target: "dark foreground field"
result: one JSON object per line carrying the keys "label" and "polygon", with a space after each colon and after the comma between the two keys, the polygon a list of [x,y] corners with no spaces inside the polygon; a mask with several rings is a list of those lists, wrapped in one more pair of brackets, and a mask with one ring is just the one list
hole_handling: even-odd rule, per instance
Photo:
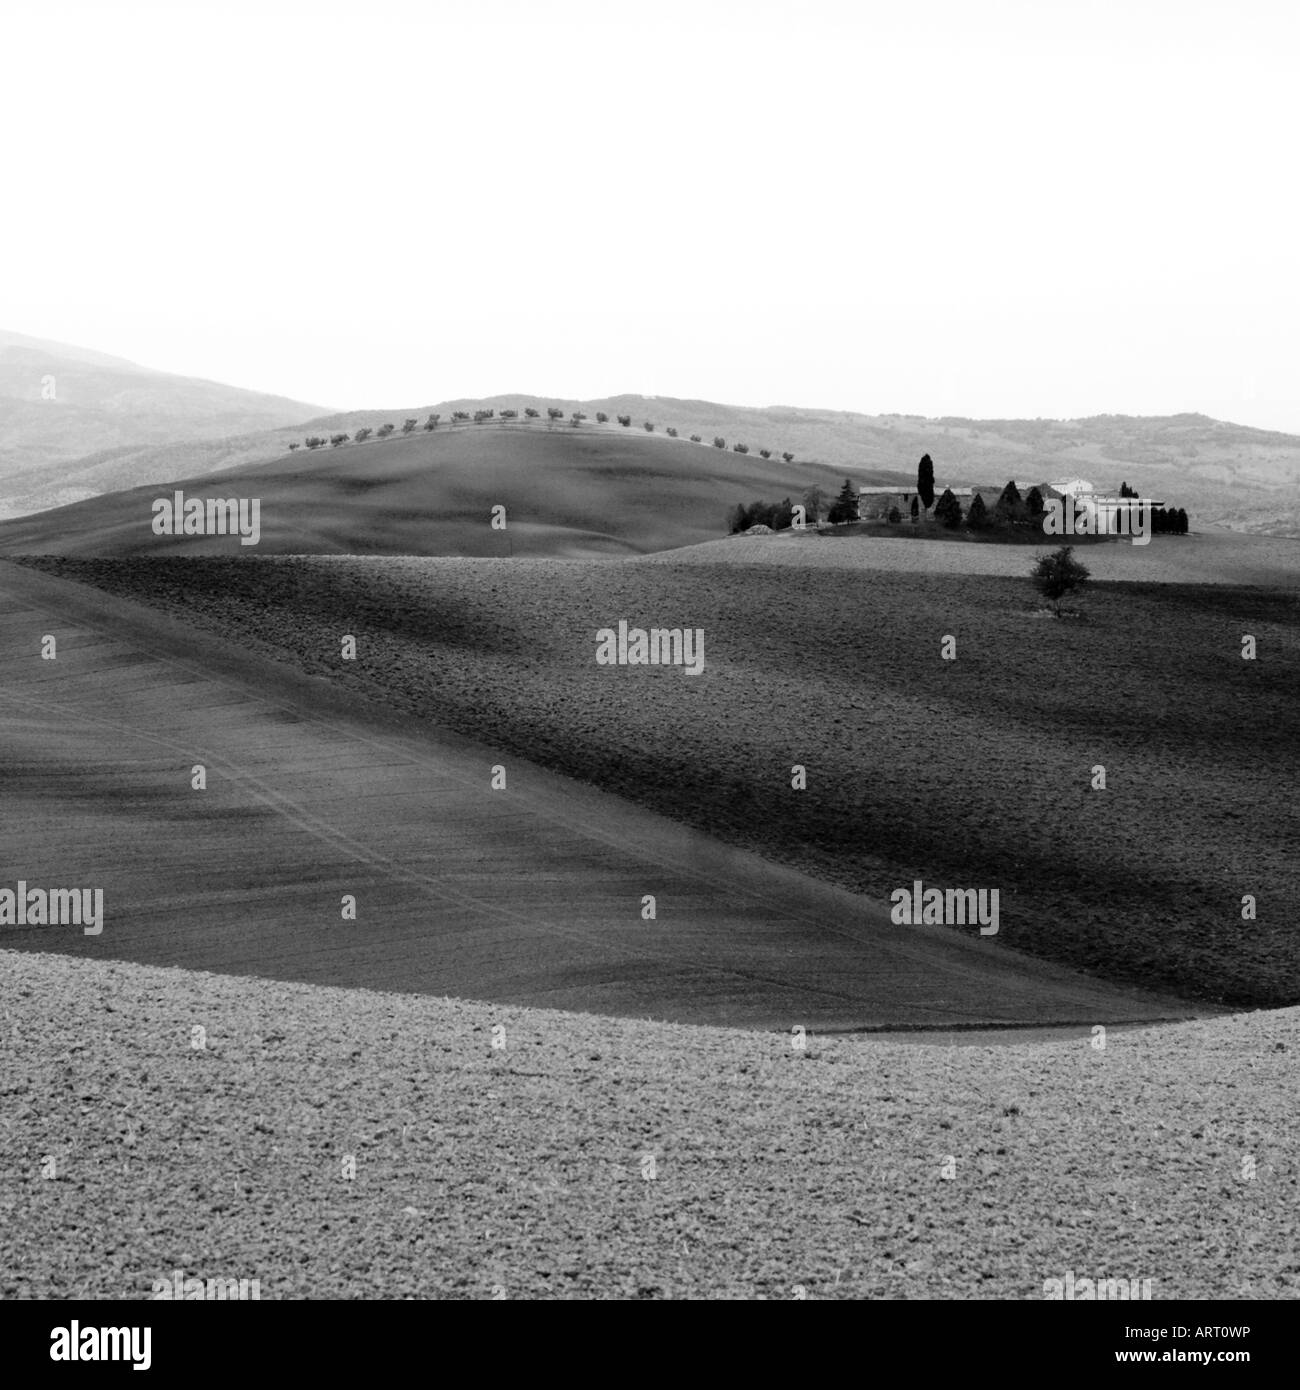
{"label": "dark foreground field", "polygon": [[[959,936],[941,926],[892,924],[884,907],[513,756],[503,744],[470,740],[113,595],[0,562],[0,651],[10,675],[0,689],[0,756],[8,875],[34,886],[96,885],[103,894],[102,930],[0,919],[0,942],[19,952],[51,952],[244,975],[646,1018],[780,1030],[1029,1028],[1186,1018],[1208,1007],[1097,980],[1004,947],[999,937]],[[37,655],[42,633],[58,643],[53,660]],[[196,761],[208,777],[201,791],[191,784]],[[508,771],[508,785],[493,786],[496,766]]]}
{"label": "dark foreground field", "polygon": [[[1294,595],[1264,589],[1124,584],[1096,586],[1079,621],[1044,617],[1023,580],[684,563],[302,558],[27,562],[144,601],[384,701],[588,781],[725,839],[810,871],[885,905],[891,891],[920,879],[928,886],[999,888],[1002,943],[1106,977],[1230,1005],[1280,1005],[1300,1000],[1300,816],[1292,797],[1300,765],[1300,608]],[[595,665],[595,632],[623,618],[632,625],[704,628],[705,672]],[[358,637],[358,660],[339,660],[342,634]],[[1241,637],[1255,635],[1259,658],[1241,660]],[[792,765],[807,767],[807,790],[791,789]],[[956,637],[957,660],[940,659],[944,636]],[[1256,898],[1257,920],[1242,920],[1242,896]],[[1094,765],[1105,766],[1106,790],[1092,790]]]}

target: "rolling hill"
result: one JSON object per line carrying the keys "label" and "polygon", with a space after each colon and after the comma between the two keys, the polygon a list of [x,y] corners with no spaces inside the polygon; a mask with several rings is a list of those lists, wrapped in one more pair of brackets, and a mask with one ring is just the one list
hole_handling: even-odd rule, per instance
{"label": "rolling hill", "polygon": [[[0,553],[98,556],[251,554],[234,536],[155,536],[151,503],[179,489],[188,496],[260,499],[261,535],[257,553],[580,556],[647,553],[710,539],[724,532],[726,512],[741,499],[798,497],[814,482],[833,494],[844,474],[824,466],[768,460],[640,431],[536,423],[424,431],[309,453],[302,451],[265,463],[112,494],[0,524]],[[506,507],[506,530],[490,528],[491,508]]]}
{"label": "rolling hill", "polygon": [[181,441],[217,441],[219,450],[230,450],[232,439],[303,421],[320,413],[322,407],[208,381],[161,372],[115,357],[74,346],[0,331],[0,515],[20,515],[117,488],[172,476]]}

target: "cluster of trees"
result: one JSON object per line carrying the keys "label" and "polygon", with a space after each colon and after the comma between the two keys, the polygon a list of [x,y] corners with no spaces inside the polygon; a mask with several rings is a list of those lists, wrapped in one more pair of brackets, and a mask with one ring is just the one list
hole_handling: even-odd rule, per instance
{"label": "cluster of trees", "polygon": [[[732,445],[732,451],[744,455],[750,453],[750,446],[742,443],[736,443]],[[725,438],[721,436],[715,436],[712,441],[715,448],[723,449],[727,447]],[[793,452],[782,452],[781,459],[788,464],[793,462],[795,457]],[[770,448],[759,449],[760,456],[765,459],[770,459],[774,453]],[[691,441],[698,443],[702,441],[699,435],[690,435]]]}
{"label": "cluster of trees", "polygon": [[[1151,516],[1152,530],[1154,534],[1186,535],[1188,531],[1188,518],[1185,510],[1181,508],[1174,509],[1162,507],[1152,507]],[[1139,499],[1141,495],[1124,480],[1121,484],[1119,495],[1123,498]]]}
{"label": "cluster of trees", "polygon": [[[1002,526],[1032,526],[1041,528],[1046,504],[1039,489],[1034,486],[1023,499],[1013,480],[1009,481],[990,512],[979,493],[974,497],[964,519],[969,530],[979,530]],[[935,510],[936,517],[945,525],[954,529],[962,524],[963,518],[960,505],[949,489],[945,489]]]}
{"label": "cluster of trees", "polygon": [[[334,447],[338,447],[342,444],[349,441],[350,437],[347,433],[334,433],[328,439],[318,436],[308,436],[304,442],[306,449],[313,450],[322,447],[327,443]],[[290,451],[294,451],[300,447],[298,442],[290,443]]]}
{"label": "cluster of trees", "polygon": [[[969,529],[978,530],[997,526],[1040,525],[1046,506],[1037,486],[1023,498],[1013,480],[1009,481],[992,510],[977,493],[965,514],[957,497],[947,487],[935,502],[932,465],[927,454],[921,461],[916,492],[911,501],[910,520],[918,524],[922,513],[933,505],[933,518],[949,529],[956,529],[964,523]],[[833,524],[860,520],[858,495],[847,478],[825,519]],[[902,516],[897,506],[892,506],[885,519],[891,524],[901,523]]]}
{"label": "cluster of trees", "polygon": [[[621,414],[616,417],[619,426],[630,427],[632,420],[631,414]],[[721,436],[714,436],[713,446],[722,450],[727,447],[726,440]],[[749,453],[749,446],[744,444],[732,444],[733,451],[743,454]],[[668,426],[665,431],[670,438],[679,438],[679,431],[676,427]],[[646,432],[654,432],[657,426],[652,422],[643,420],[643,427]],[[596,419],[598,423],[607,423],[609,416],[602,412],[597,412]],[[762,449],[758,452],[765,459],[770,459],[773,455],[772,449]],[[786,463],[794,462],[794,454],[786,451],[781,456]],[[692,433],[689,438],[692,443],[702,443],[702,436]]]}
{"label": "cluster of trees", "polygon": [[747,505],[738,503],[728,517],[730,533],[734,534],[759,524],[765,525],[774,530],[788,529],[793,522],[794,506],[790,498],[775,503],[755,501]]}
{"label": "cluster of trees", "polygon": [[[775,530],[785,529],[793,524],[795,504],[787,497],[779,502],[756,501],[749,504],[738,504],[728,515],[729,530],[732,534],[746,530],[753,525],[764,524]],[[806,489],[802,497],[803,521],[808,525],[816,524],[821,518],[826,498],[821,487],[814,485]],[[845,486],[829,511],[833,517],[848,494],[856,502],[851,483],[846,479]]]}
{"label": "cluster of trees", "polygon": [[1186,511],[1182,508],[1172,509],[1158,507],[1152,509],[1151,515],[1152,531],[1156,534],[1186,535],[1188,531],[1188,519]]}

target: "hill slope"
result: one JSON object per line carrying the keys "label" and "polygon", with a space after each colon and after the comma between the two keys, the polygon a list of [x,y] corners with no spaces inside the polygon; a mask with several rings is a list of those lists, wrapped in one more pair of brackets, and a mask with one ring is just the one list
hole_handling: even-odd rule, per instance
{"label": "hill slope", "polygon": [[[103,491],[116,485],[112,476],[104,483],[96,466],[116,453],[178,440],[225,439],[302,421],[320,413],[321,407],[213,382],[161,372],[121,359],[70,345],[0,331],[0,514],[17,515]],[[176,471],[157,460],[159,479]],[[128,479],[132,486],[148,480],[136,474]]]}
{"label": "hill slope", "polygon": [[[502,751],[482,766],[525,758],[886,907],[894,890],[915,883],[998,888],[1004,912],[997,942],[1103,977],[1243,1007],[1299,1003],[1300,809],[1290,791],[1300,777],[1300,609],[1294,591],[1205,585],[1112,583],[1094,585],[1081,622],[1047,619],[1026,579],[641,558],[605,561],[267,557],[210,559],[32,560],[23,565],[164,610],[186,624],[416,719],[423,730],[453,729]],[[597,630],[619,622],[699,628],[708,655],[697,677],[673,667],[601,666],[595,661]],[[39,660],[37,636],[61,630],[29,616],[14,622],[13,682],[44,677],[40,693],[61,704],[72,665]],[[733,549],[846,551],[850,542],[733,540]],[[1259,660],[1240,660],[1242,632],[1257,636]],[[958,660],[939,658],[942,635],[957,634]],[[1256,898],[1257,917],[1243,933],[1242,894]],[[340,660],[339,636],[356,636],[356,660]],[[1109,771],[1104,796],[1090,788],[1097,763]],[[792,786],[793,765],[806,769],[806,787]],[[16,767],[41,766],[18,748]]]}
{"label": "hill slope", "polygon": [[[49,950],[346,986],[368,986],[621,1015],[772,1028],[1112,1022],[1184,1017],[1196,1011],[1177,1000],[1104,984],[962,932],[893,925],[884,908],[731,848],[507,753],[498,741],[474,743],[328,683],[306,678],[128,602],[9,565],[0,565],[0,646],[16,670],[0,694],[6,729],[7,851],[29,883],[56,883],[65,871],[102,888],[105,914],[98,934],[7,925],[2,944],[14,950]],[[59,633],[58,665],[21,659],[31,630]],[[175,769],[179,749],[202,760],[209,776],[202,796]],[[509,785],[494,791],[486,773],[503,758]],[[647,891],[661,904],[652,926],[640,914]],[[341,914],[342,893],[356,897],[356,919]]]}
{"label": "hill slope", "polygon": [[[152,501],[180,489],[188,496],[260,498],[261,534],[256,553],[467,555],[471,556],[636,554],[712,539],[724,531],[726,512],[741,499],[797,497],[813,482],[833,492],[843,474],[817,465],[783,463],[636,431],[516,424],[444,429],[283,457],[267,463],[101,497],[0,525],[0,552],[89,556],[251,554],[234,537],[158,536],[152,533]],[[507,530],[491,529],[492,507],[505,506]]]}

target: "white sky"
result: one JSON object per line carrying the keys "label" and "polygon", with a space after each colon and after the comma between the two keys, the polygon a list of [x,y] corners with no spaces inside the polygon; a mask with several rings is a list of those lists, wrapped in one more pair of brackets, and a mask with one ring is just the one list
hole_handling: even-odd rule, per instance
{"label": "white sky", "polygon": [[1191,411],[1300,433],[1297,138],[1300,134],[1300,5],[1256,0],[891,1],[717,0],[575,3],[534,0],[157,3],[0,3],[0,327],[96,348],[156,366],[345,408],[401,406],[512,390],[581,397],[626,392],[938,415],[1053,416]]}

